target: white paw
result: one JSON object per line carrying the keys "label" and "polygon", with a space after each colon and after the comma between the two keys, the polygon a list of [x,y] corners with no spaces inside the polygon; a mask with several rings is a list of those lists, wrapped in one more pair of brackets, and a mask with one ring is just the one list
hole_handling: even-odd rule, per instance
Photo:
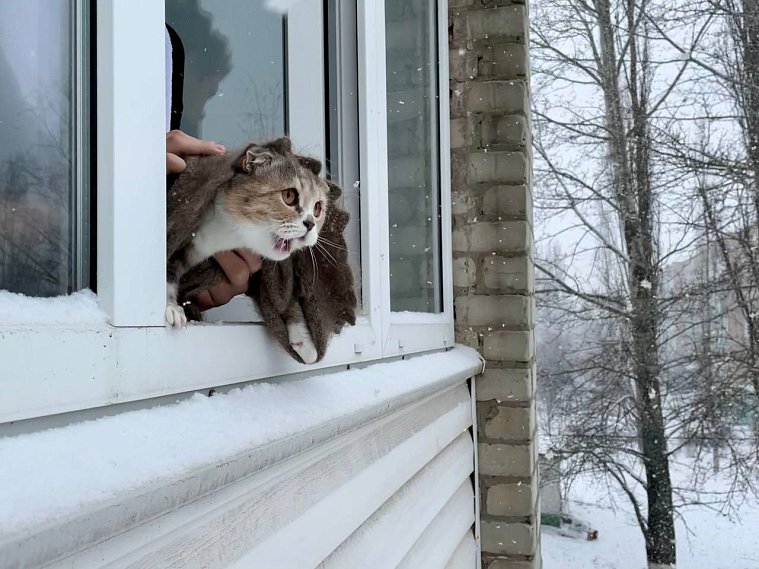
{"label": "white paw", "polygon": [[288,334],[291,346],[306,364],[311,364],[316,362],[318,355],[317,350],[312,340],[309,332],[305,324],[301,322],[297,322],[292,324],[288,325]]}
{"label": "white paw", "polygon": [[177,304],[169,301],[166,308],[165,314],[167,325],[174,328],[180,328],[186,325],[187,319],[183,308]]}

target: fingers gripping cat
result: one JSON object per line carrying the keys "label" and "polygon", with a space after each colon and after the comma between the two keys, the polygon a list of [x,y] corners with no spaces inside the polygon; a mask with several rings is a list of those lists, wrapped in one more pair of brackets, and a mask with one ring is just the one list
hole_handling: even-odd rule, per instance
{"label": "fingers gripping cat", "polygon": [[[236,154],[188,159],[188,167],[181,178],[193,180],[193,192],[177,190],[168,194],[169,206],[174,212],[169,217],[167,244],[168,248],[166,322],[171,327],[183,327],[187,321],[184,308],[177,303],[180,280],[185,273],[218,252],[239,248],[247,248],[272,261],[283,261],[293,252],[316,244],[325,218],[328,205],[328,185],[314,172],[319,170],[290,152],[290,140],[283,138],[264,145],[253,144]],[[316,361],[316,350],[302,317],[288,325],[291,346],[307,364]],[[181,219],[198,219],[195,227],[181,227]]]}

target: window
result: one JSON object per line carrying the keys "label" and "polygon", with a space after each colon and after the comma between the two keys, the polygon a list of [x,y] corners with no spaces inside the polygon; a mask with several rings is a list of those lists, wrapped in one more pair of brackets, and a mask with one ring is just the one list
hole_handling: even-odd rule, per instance
{"label": "window", "polygon": [[[448,13],[445,1],[390,2],[373,2],[293,0],[289,1],[133,0],[129,3],[112,0],[96,3],[97,93],[97,295],[109,321],[101,326],[3,329],[0,322],[0,379],[7,395],[0,399],[0,421],[9,421],[202,389],[268,377],[352,364],[451,346],[453,339],[450,232],[440,230],[450,226],[447,126],[447,32],[437,24]],[[248,316],[218,317],[222,322],[173,330],[165,328],[165,152],[166,112],[164,55],[166,21],[179,33],[186,51],[186,79],[182,128],[190,133],[231,145],[288,132],[297,150],[322,159],[344,190],[344,206],[352,213],[346,241],[360,285],[361,309],[357,324],[334,337],[323,361],[304,369],[276,345],[265,328]],[[407,262],[412,263],[413,295],[398,286],[395,266]],[[414,36],[406,54],[394,41],[409,32]],[[399,99],[417,107],[413,114],[395,113]],[[43,353],[45,358],[21,359],[23,353]],[[401,79],[388,79],[395,72],[406,75],[405,91]],[[397,211],[396,203],[410,203],[406,213]],[[214,51],[217,68],[205,56]],[[410,171],[413,184],[398,174]]]}
{"label": "window", "polygon": [[432,0],[386,0],[386,25],[388,188],[390,235],[390,271],[391,307],[393,311],[442,312],[442,286],[440,224],[441,217],[440,196],[438,64],[436,2]]}
{"label": "window", "polygon": [[89,225],[88,154],[84,132],[88,128],[86,31],[88,23],[86,3],[60,0],[8,0],[0,3],[0,288],[33,296],[52,296],[69,293],[89,285]]}
{"label": "window", "polygon": [[286,54],[285,38],[286,21],[281,13],[267,9],[263,3],[235,0],[227,2],[166,0],[166,22],[178,33],[184,48],[184,90],[181,129],[191,135],[209,140],[222,141],[230,147],[239,146],[250,140],[258,140],[280,136],[287,131]]}
{"label": "window", "polygon": [[[360,268],[357,189],[353,187],[358,179],[357,124],[357,79],[355,29],[355,9],[333,0],[322,3],[303,0],[289,4],[288,10],[274,4],[235,0],[231,2],[166,0],[166,20],[181,39],[184,49],[184,90],[181,129],[194,136],[223,143],[230,147],[240,146],[251,140],[265,140],[289,134],[298,152],[320,158],[326,164],[331,176],[345,188],[345,201],[353,219],[348,231],[354,276],[360,284]],[[260,321],[257,312],[246,297],[242,296],[227,304],[207,312],[208,321]],[[328,56],[325,61],[324,35],[327,39]]]}
{"label": "window", "polygon": [[351,218],[345,232],[347,242],[349,246],[348,261],[353,269],[359,303],[362,304],[361,238],[360,233],[360,165],[359,152],[360,142],[358,66],[357,26],[357,12],[355,2],[344,2],[329,0],[325,5],[325,27],[327,31],[327,59],[326,66],[327,80],[326,163],[330,177],[338,182],[343,190],[343,206],[350,213]]}
{"label": "window", "polygon": [[385,62],[384,86],[385,90],[384,149],[387,153],[384,174],[387,191],[387,213],[386,222],[388,288],[385,294],[385,314],[383,322],[386,337],[383,354],[399,354],[426,349],[435,344],[452,342],[453,300],[450,266],[451,253],[450,206],[449,110],[446,98],[440,96],[448,93],[447,28],[437,24],[448,20],[446,3],[433,0],[384,0],[382,20],[385,24],[382,46]]}

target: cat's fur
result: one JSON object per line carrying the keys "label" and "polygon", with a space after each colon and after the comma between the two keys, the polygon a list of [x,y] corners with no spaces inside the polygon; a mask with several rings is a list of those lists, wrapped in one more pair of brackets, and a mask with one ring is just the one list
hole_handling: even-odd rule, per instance
{"label": "cat's fur", "polygon": [[[240,153],[214,157],[195,157],[187,159],[187,168],[170,187],[167,196],[167,282],[179,284],[176,300],[191,319],[199,319],[201,313],[189,300],[199,291],[221,281],[225,276],[212,257],[207,236],[220,206],[239,217],[260,220],[284,219],[289,212],[296,223],[284,223],[284,232],[295,237],[304,231],[296,222],[314,213],[314,202],[322,201],[321,215],[313,217],[314,225],[300,240],[293,240],[292,249],[286,258],[276,246],[267,252],[253,247],[264,259],[262,269],[250,279],[247,294],[255,300],[267,326],[283,347],[298,361],[312,363],[322,358],[331,335],[346,325],[355,323],[356,298],[343,233],[349,215],[335,203],[341,195],[341,188],[317,177],[322,165],[317,160],[292,154],[289,139],[283,138],[266,144],[250,146]],[[305,203],[293,208],[282,203],[281,190],[296,186],[312,197],[310,205]],[[249,243],[224,243],[224,248],[252,247]],[[320,239],[317,246],[310,246],[317,232]]]}

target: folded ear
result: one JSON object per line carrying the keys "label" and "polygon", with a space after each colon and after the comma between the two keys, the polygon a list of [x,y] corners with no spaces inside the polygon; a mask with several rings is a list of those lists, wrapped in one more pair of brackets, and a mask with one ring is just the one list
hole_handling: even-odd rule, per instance
{"label": "folded ear", "polygon": [[284,136],[266,144],[266,146],[278,153],[282,154],[286,154],[291,153],[291,142],[289,137]]}
{"label": "folded ear", "polygon": [[267,147],[263,147],[256,144],[252,144],[246,148],[235,162],[235,167],[241,171],[248,173],[252,173],[255,169],[269,164],[273,159],[272,151]]}
{"label": "folded ear", "polygon": [[328,180],[327,179],[327,183],[329,190],[329,197],[330,203],[334,203],[340,198],[342,194],[342,190],[339,186]]}
{"label": "folded ear", "polygon": [[318,176],[321,172],[322,166],[321,162],[317,159],[298,155],[296,157],[300,165],[305,168],[311,171],[313,174]]}

